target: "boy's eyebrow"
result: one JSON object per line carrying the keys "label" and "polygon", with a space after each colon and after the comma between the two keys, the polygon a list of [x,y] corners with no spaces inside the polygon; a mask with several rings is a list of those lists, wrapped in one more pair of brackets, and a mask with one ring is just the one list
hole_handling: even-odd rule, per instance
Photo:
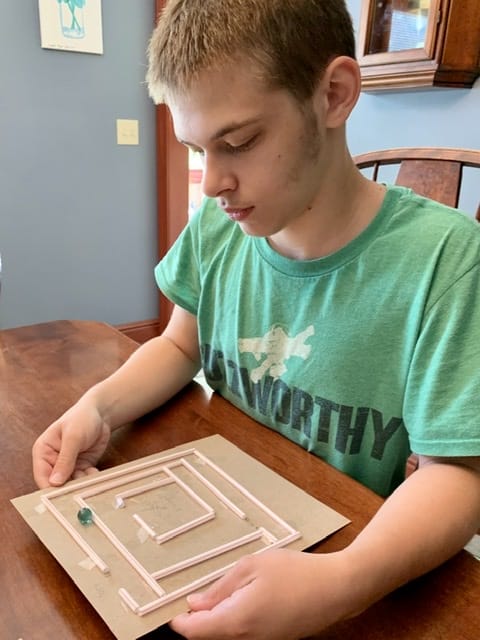
{"label": "boy's eyebrow", "polygon": [[255,123],[259,121],[259,118],[253,118],[240,122],[233,122],[225,126],[220,129],[212,136],[211,140],[214,141],[218,139],[235,131]]}
{"label": "boy's eyebrow", "polygon": [[[221,128],[211,136],[210,141],[213,142],[233,132],[260,121],[260,118],[256,117],[244,121],[238,122],[232,122],[226,125]],[[178,139],[180,143],[190,147],[197,147],[189,142],[182,139]]]}

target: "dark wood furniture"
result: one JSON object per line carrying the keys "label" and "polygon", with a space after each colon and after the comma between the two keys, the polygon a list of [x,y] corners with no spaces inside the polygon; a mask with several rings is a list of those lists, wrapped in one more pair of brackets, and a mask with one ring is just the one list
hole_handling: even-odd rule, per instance
{"label": "dark wood furniture", "polygon": [[[113,636],[102,620],[9,502],[11,498],[36,490],[31,472],[30,448],[37,435],[94,383],[112,372],[139,346],[109,325],[91,322],[60,321],[0,331],[0,419],[2,446],[0,450],[2,569],[0,581],[0,639],[49,640],[54,637],[64,640],[112,640]],[[382,504],[382,500],[372,492],[272,431],[258,424],[216,395],[210,396],[200,385],[192,384],[164,407],[116,431],[101,466],[108,467],[215,433],[220,434],[303,489],[350,518],[352,523],[316,547],[315,552],[331,552],[349,544]],[[386,640],[430,640],[440,638],[447,640],[477,640],[480,627],[480,563],[466,552],[461,552],[442,567],[400,589],[358,617],[335,625],[318,636],[318,640]],[[167,627],[147,637],[162,639],[174,637]]]}
{"label": "dark wood furniture", "polygon": [[128,337],[137,342],[142,343],[161,334],[169,319],[165,317],[162,323],[159,317],[141,321],[139,322],[127,323],[115,325],[115,328],[122,332]]}
{"label": "dark wood furniture", "polygon": [[[480,73],[480,3],[475,0],[383,0],[363,0],[358,39],[358,57],[362,73],[362,88],[366,91],[439,86],[447,87],[470,88]],[[418,20],[424,23],[416,40],[408,33],[418,29]]]}
{"label": "dark wood furniture", "polygon": [[[373,168],[372,180],[377,180],[382,166],[391,165],[399,165],[399,171],[396,180],[396,184],[409,187],[418,193],[453,207],[458,207],[465,167],[472,167],[478,169],[480,178],[480,150],[452,148],[398,148],[374,151],[355,156],[354,160],[359,169]],[[480,203],[476,213],[476,218],[480,221]]]}

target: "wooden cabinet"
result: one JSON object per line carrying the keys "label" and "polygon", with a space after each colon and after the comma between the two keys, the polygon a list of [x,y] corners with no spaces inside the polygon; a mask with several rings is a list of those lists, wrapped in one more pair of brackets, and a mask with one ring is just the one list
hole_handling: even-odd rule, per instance
{"label": "wooden cabinet", "polygon": [[480,0],[363,0],[358,41],[358,58],[362,74],[362,90],[368,91],[435,86],[469,88],[480,74]]}

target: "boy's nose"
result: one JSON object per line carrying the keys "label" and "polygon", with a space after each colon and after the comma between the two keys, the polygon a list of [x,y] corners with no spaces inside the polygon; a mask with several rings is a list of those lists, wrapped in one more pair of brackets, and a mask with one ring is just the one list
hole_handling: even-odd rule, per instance
{"label": "boy's nose", "polygon": [[230,191],[236,188],[236,181],[232,173],[228,168],[217,161],[213,161],[212,159],[205,158],[202,180],[202,189],[204,194],[208,197],[217,197],[226,191]]}

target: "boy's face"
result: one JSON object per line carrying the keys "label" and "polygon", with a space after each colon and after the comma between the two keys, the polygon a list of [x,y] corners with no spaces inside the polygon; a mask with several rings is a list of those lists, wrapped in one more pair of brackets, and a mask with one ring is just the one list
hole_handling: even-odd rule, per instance
{"label": "boy's face", "polygon": [[202,154],[204,163],[203,190],[207,196],[216,198],[228,216],[239,224],[245,233],[256,236],[271,237],[303,222],[304,214],[316,208],[316,201],[328,162],[328,150],[325,143],[325,128],[321,121],[322,115],[314,112],[309,104],[303,108],[287,91],[267,89],[246,65],[233,65],[220,71],[204,73],[186,94],[174,97],[169,103],[177,138],[192,149]]}

